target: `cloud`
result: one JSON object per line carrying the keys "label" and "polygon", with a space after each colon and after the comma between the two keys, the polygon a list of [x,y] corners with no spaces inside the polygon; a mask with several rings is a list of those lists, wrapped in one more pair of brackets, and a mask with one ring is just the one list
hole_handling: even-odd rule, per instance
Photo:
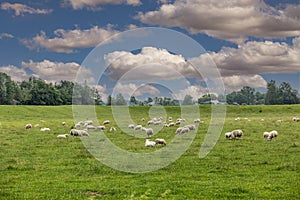
{"label": "cloud", "polygon": [[217,65],[221,72],[222,76],[243,75],[270,74],[268,73],[294,73],[300,71],[300,59],[299,38],[295,38],[291,47],[287,43],[281,42],[282,43],[269,41],[261,42],[251,41],[239,46],[238,48],[223,48],[220,52],[214,53],[210,53],[210,55]]}
{"label": "cloud", "polygon": [[99,10],[99,6],[107,4],[114,4],[118,5],[121,4],[125,4],[133,6],[136,6],[141,5],[141,1],[139,0],[64,0],[63,4],[69,6],[76,10],[85,8],[86,7],[91,10]]}
{"label": "cloud", "polygon": [[36,9],[23,4],[16,3],[12,4],[7,2],[3,2],[1,5],[1,9],[4,10],[12,10],[14,11],[16,16],[22,16],[26,13],[33,14],[48,14],[52,12],[52,10],[50,9]]}
{"label": "cloud", "polygon": [[114,89],[114,93],[116,94],[120,93],[126,98],[130,98],[128,97],[133,96],[138,97],[146,94],[151,95],[155,95],[160,94],[160,90],[155,87],[151,85],[146,84],[138,85],[134,83],[124,84],[118,82],[115,87]]}
{"label": "cloud", "polygon": [[10,76],[12,80],[19,82],[22,82],[24,80],[28,80],[29,76],[30,77],[24,69],[20,68],[17,67],[12,65],[7,65],[9,66],[1,66],[0,68],[0,72],[5,73]]}
{"label": "cloud", "polygon": [[165,79],[167,80],[172,79],[176,79],[184,77],[194,77],[196,73],[193,67],[188,63],[186,61],[184,57],[180,55],[175,55],[170,53],[164,49],[160,49],[152,47],[143,47],[140,53],[134,54],[130,52],[122,51],[116,51],[108,54],[104,56],[105,64],[108,68],[110,72],[107,75],[114,80],[118,80],[121,78],[124,80],[146,80]]}
{"label": "cloud", "polygon": [[76,79],[79,80],[87,80],[87,82],[90,82],[94,80],[90,71],[82,67],[78,64],[74,62],[65,63],[59,62],[53,62],[48,60],[44,60],[41,62],[34,62],[31,60],[28,62],[22,62],[22,67],[30,69],[35,77],[39,78],[48,82],[58,82],[62,80],[65,80],[74,82],[77,74],[80,69],[80,77]]}
{"label": "cloud", "polygon": [[242,89],[243,86],[248,86],[252,88],[265,88],[267,87],[267,83],[264,79],[264,78],[259,75],[244,75],[240,76],[235,75],[231,76],[223,77],[222,80],[223,80],[226,92],[238,91],[238,90]]}
{"label": "cloud", "polygon": [[250,36],[262,38],[283,38],[291,36],[300,36],[300,5],[292,5],[286,4],[284,9],[276,9],[266,4],[260,0],[246,0],[242,1],[238,0],[221,1],[217,0],[212,0],[208,2],[205,0],[178,0],[173,3],[161,5],[159,9],[155,11],[151,11],[144,13],[141,12],[135,17],[145,24],[158,25],[169,27],[179,27],[187,30],[193,34],[203,33],[213,37],[227,40],[241,44]]}
{"label": "cloud", "polygon": [[84,30],[76,29],[72,30],[68,30],[58,29],[53,32],[57,37],[52,38],[48,38],[45,32],[41,32],[41,33],[30,40],[23,40],[23,43],[30,49],[37,49],[44,48],[50,51],[65,53],[70,53],[74,52],[74,49],[79,48],[88,48],[97,46],[100,42],[105,42],[108,38],[120,32],[112,29],[110,25],[105,28],[99,28],[97,25],[89,29]]}
{"label": "cloud", "polygon": [[205,94],[209,93],[208,92],[207,88],[202,87],[198,85],[193,85],[186,87],[187,88],[181,90],[177,93],[173,93],[172,96],[174,99],[183,100],[186,95],[189,95],[193,97],[193,100],[197,100],[197,99]]}
{"label": "cloud", "polygon": [[0,40],[6,38],[13,38],[15,37],[11,34],[5,33],[1,33],[0,36]]}

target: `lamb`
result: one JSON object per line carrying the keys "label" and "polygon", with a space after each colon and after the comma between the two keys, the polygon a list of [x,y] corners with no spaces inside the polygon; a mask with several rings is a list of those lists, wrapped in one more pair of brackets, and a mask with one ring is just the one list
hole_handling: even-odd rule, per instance
{"label": "lamb", "polygon": [[196,123],[200,123],[201,121],[198,117],[196,120],[195,118],[193,122]]}
{"label": "lamb", "polygon": [[91,125],[93,125],[93,121],[92,120],[88,120],[84,122],[84,126]]}
{"label": "lamb", "polygon": [[274,131],[269,132],[269,136],[267,138],[268,141],[270,141],[274,138],[278,136],[278,132],[276,130],[272,130]]}
{"label": "lamb", "polygon": [[61,134],[56,136],[58,137],[56,138],[66,138],[70,135],[66,134]]}
{"label": "lamb", "polygon": [[175,133],[177,134],[180,134],[182,130],[183,127],[179,127],[179,129],[178,127]]}
{"label": "lamb", "polygon": [[145,118],[141,118],[141,121],[144,122],[145,120]]}
{"label": "lamb", "polygon": [[105,120],[103,123],[103,125],[107,125],[111,123],[110,122],[109,120]]}
{"label": "lamb", "polygon": [[187,127],[179,127],[178,129],[177,127],[176,134],[183,134],[188,132],[191,130]]}
{"label": "lamb", "polygon": [[147,123],[148,127],[149,125],[153,125],[154,123],[154,121],[153,120],[149,120]]}
{"label": "lamb", "polygon": [[190,132],[192,130],[196,130],[196,126],[192,124],[188,124],[190,125],[187,125],[184,127],[189,128]]}
{"label": "lamb", "polygon": [[42,128],[39,130],[44,132],[45,131],[50,131],[50,128],[44,127],[46,128]]}
{"label": "lamb", "polygon": [[156,146],[156,142],[155,141],[151,141],[148,139],[146,139],[145,146],[146,147],[155,147]]}
{"label": "lamb", "polygon": [[111,132],[115,132],[116,130],[116,128],[115,127],[111,127],[109,131]]}
{"label": "lamb", "polygon": [[284,120],[278,120],[275,122],[280,123],[284,122],[282,121]]}
{"label": "lamb", "polygon": [[168,120],[170,122],[172,122],[172,117],[169,117]]}
{"label": "lamb", "polygon": [[32,124],[26,124],[25,127],[26,131],[27,130],[32,128]]}
{"label": "lamb", "polygon": [[168,124],[169,127],[174,126],[176,125],[174,124],[176,123],[172,122]]}
{"label": "lamb", "polygon": [[155,139],[156,146],[158,144],[160,144],[164,146],[167,144],[165,140],[161,138],[159,138]]}
{"label": "lamb", "polygon": [[154,133],[152,128],[148,128],[144,131],[146,131],[147,138],[151,137]]}
{"label": "lamb", "polygon": [[62,126],[65,126],[66,124],[66,122],[62,122]]}

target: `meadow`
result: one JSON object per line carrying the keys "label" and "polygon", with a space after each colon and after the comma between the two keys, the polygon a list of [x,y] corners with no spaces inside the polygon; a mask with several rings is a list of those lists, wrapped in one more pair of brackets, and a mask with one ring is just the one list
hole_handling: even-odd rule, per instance
{"label": "meadow", "polygon": [[[87,150],[78,137],[69,137],[65,139],[55,138],[59,134],[69,133],[74,123],[73,115],[71,106],[0,106],[0,199],[164,199],[300,199],[300,175],[299,171],[300,159],[300,122],[291,121],[292,117],[300,117],[300,105],[268,106],[227,106],[227,113],[223,130],[217,143],[210,153],[204,159],[199,159],[198,155],[210,122],[210,105],[200,105],[201,118],[204,122],[200,124],[193,142],[187,151],[177,160],[168,166],[153,172],[143,173],[130,173],[115,170],[103,164],[94,158]],[[122,132],[118,129],[115,133],[104,132],[113,143],[122,148],[134,152],[151,152],[163,147],[150,148],[144,147],[145,139],[132,137]],[[142,117],[149,119],[148,112],[150,107],[130,107],[130,115],[137,124]],[[108,119],[116,126],[111,111],[110,107],[98,106],[96,111],[99,122]],[[225,139],[224,133],[235,129],[241,129],[245,132],[242,138],[235,140]],[[168,142],[173,138],[177,127],[164,128],[156,137],[163,137]],[[269,142],[264,139],[262,135],[264,131],[270,131],[274,129],[279,132],[278,137]],[[167,116],[180,117],[180,107],[165,107]],[[28,123],[41,125],[28,130],[23,127]],[[40,127],[47,127],[51,128],[51,132],[41,132]],[[64,127],[60,123],[64,121],[68,124]],[[279,124],[278,119],[284,120]],[[234,119],[240,116],[240,120]]]}

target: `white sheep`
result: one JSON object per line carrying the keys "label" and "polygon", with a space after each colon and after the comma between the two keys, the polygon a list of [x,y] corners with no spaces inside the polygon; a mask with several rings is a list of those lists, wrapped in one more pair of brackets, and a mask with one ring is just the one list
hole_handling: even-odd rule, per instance
{"label": "white sheep", "polygon": [[111,127],[109,131],[111,132],[115,132],[116,130],[116,128],[115,127]]}
{"label": "white sheep", "polygon": [[169,117],[168,120],[170,122],[172,122],[172,117]]}
{"label": "white sheep", "polygon": [[231,138],[232,132],[226,132],[225,135],[226,139],[227,139]]}
{"label": "white sheep", "polygon": [[148,127],[149,125],[153,125],[154,123],[154,121],[153,120],[149,120],[147,123]]}
{"label": "white sheep", "polygon": [[138,125],[136,126],[135,126],[134,130],[142,130],[142,125]]}
{"label": "white sheep", "polygon": [[156,142],[155,141],[151,141],[148,139],[146,139],[145,143],[145,147],[155,147],[156,146]]}
{"label": "white sheep", "polygon": [[188,124],[190,125],[187,125],[184,127],[189,128],[190,131],[195,130],[196,130],[196,126],[192,124]]}
{"label": "white sheep", "polygon": [[237,137],[239,138],[242,137],[243,133],[243,131],[238,129],[239,130],[234,130],[230,133],[233,133],[231,134],[231,138],[234,139]]}
{"label": "white sheep", "polygon": [[45,131],[50,131],[50,128],[44,127],[46,128],[42,128],[39,130],[44,132]]}
{"label": "white sheep", "polygon": [[182,130],[183,127],[179,127],[179,129],[178,127],[175,133],[177,134],[180,134]]}
{"label": "white sheep", "polygon": [[103,125],[107,125],[111,123],[110,122],[109,120],[105,120],[103,123]]}
{"label": "white sheep", "polygon": [[66,122],[62,122],[62,126],[65,126],[66,124]]}
{"label": "white sheep", "polygon": [[25,126],[25,130],[26,128],[27,130],[32,128],[32,124],[26,124]]}
{"label": "white sheep", "polygon": [[161,138],[159,138],[155,139],[156,146],[158,144],[160,144],[164,146],[167,144],[165,140]]}
{"label": "white sheep", "polygon": [[240,119],[240,117],[238,117],[234,119],[236,120],[234,121],[239,121]]}
{"label": "white sheep", "polygon": [[70,135],[66,134],[61,134],[56,136],[58,137],[56,138],[66,138]]}
{"label": "white sheep", "polygon": [[278,123],[282,123],[284,121],[280,119],[280,120],[275,121]]}
{"label": "white sheep", "polygon": [[145,118],[141,118],[141,121],[144,122],[145,120]]}
{"label": "white sheep", "polygon": [[104,126],[97,126],[96,129],[99,130],[106,130],[106,127]]}
{"label": "white sheep", "polygon": [[39,127],[41,125],[39,124],[35,124],[34,127]]}
{"label": "white sheep", "polygon": [[292,120],[296,122],[300,122],[300,118],[296,117],[293,117]]}
{"label": "white sheep", "polygon": [[168,124],[168,127],[175,126],[175,124],[176,123],[172,122]]}
{"label": "white sheep", "polygon": [[129,124],[128,127],[130,129],[134,129],[135,128],[134,124]]}
{"label": "white sheep", "polygon": [[201,121],[198,117],[196,120],[195,118],[193,122],[196,123],[200,123]]}
{"label": "white sheep", "polygon": [[151,137],[154,133],[153,129],[151,128],[146,128],[145,133],[146,131],[147,138]]}
{"label": "white sheep", "polygon": [[269,137],[270,133],[271,132],[264,132],[263,135],[263,137],[267,139]]}
{"label": "white sheep", "polygon": [[84,126],[91,125],[93,125],[93,121],[92,120],[88,120],[84,122]]}
{"label": "white sheep", "polygon": [[278,136],[278,132],[275,130],[271,130],[273,131],[269,132],[269,136],[267,138],[268,141],[270,141],[274,138]]}
{"label": "white sheep", "polygon": [[86,128],[88,130],[93,130],[97,129],[95,126],[91,125],[87,125]]}
{"label": "white sheep", "polygon": [[89,133],[85,130],[71,129],[70,131],[70,135],[75,136],[89,136]]}

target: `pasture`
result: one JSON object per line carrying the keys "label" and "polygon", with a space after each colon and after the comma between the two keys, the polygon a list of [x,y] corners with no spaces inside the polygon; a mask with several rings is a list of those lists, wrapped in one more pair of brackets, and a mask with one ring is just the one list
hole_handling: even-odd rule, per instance
{"label": "pasture", "polygon": [[[198,154],[210,121],[210,105],[200,106],[201,120],[205,121],[200,124],[193,142],[187,151],[177,160],[168,166],[156,171],[145,173],[129,173],[115,170],[96,160],[86,149],[78,137],[69,137],[65,139],[55,138],[59,134],[64,134],[69,132],[74,123],[71,106],[44,107],[38,106],[0,106],[0,199],[164,199],[300,199],[300,175],[299,171],[300,159],[300,122],[291,121],[292,117],[300,117],[300,105],[270,106],[227,106],[227,115],[223,130],[217,143],[211,152],[204,159],[199,159]],[[119,130],[115,132],[104,131],[108,138],[116,145],[126,150],[134,152],[151,152],[163,147],[150,148],[144,147],[145,139],[131,137]],[[149,107],[130,107],[130,114],[135,122],[145,125],[146,122],[139,122],[142,117],[149,119],[148,113]],[[96,110],[98,121],[110,120],[113,126],[117,127],[115,123],[109,107],[98,106]],[[177,126],[163,129],[156,137],[164,138],[168,142],[174,137]],[[242,138],[234,140],[225,139],[224,133],[235,129],[242,129],[244,133]],[[278,130],[279,136],[268,143],[263,137],[263,132],[274,130]],[[175,119],[180,116],[180,107],[165,107],[167,116],[171,116]],[[28,130],[23,127],[28,123],[41,125]],[[40,127],[49,127],[51,132],[41,132]],[[60,125],[64,120],[68,124],[65,126]],[[278,119],[284,120],[279,124]],[[235,120],[238,116],[241,120]]]}

